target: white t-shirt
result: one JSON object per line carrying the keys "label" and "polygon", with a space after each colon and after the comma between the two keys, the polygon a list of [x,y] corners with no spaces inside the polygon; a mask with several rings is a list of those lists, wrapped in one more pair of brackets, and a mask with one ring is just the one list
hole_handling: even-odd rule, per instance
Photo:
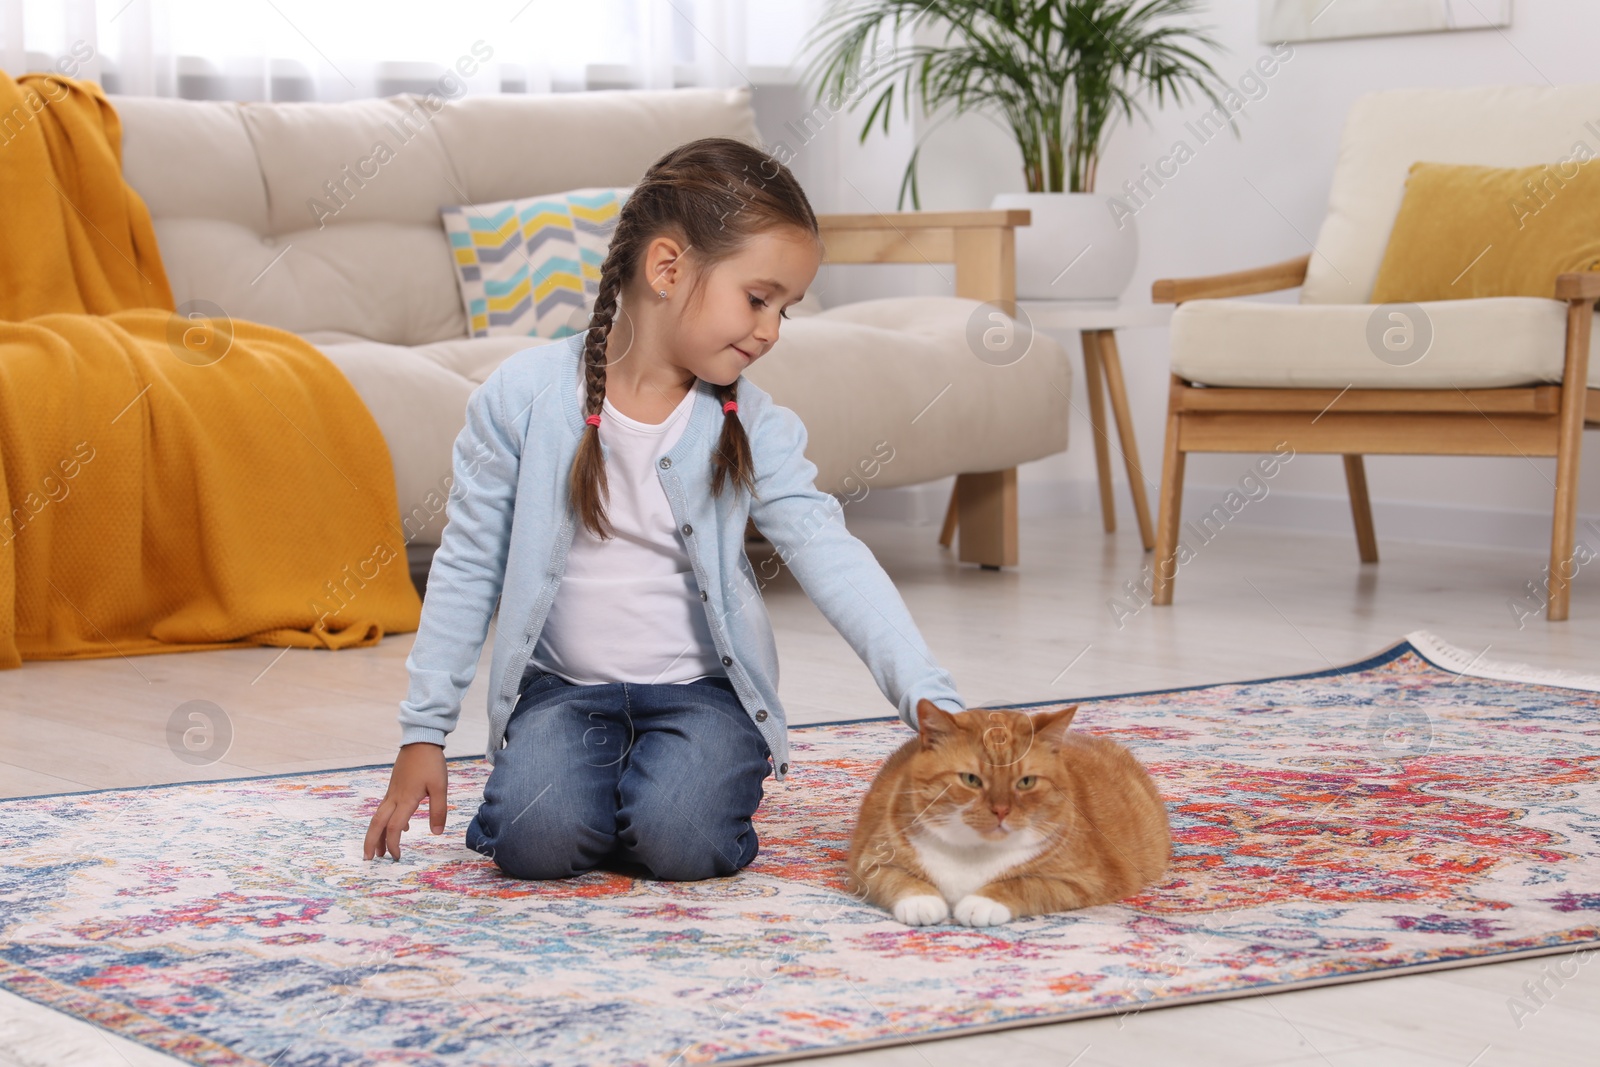
{"label": "white t-shirt", "polygon": [[599,432],[606,449],[607,513],[614,533],[610,540],[601,541],[580,523],[576,523],[564,574],[532,655],[532,664],[575,684],[629,683],[672,684],[726,673],[714,648],[694,573],[657,472],[657,460],[681,438],[697,394],[693,388],[662,424],[648,424],[629,418],[604,400]]}

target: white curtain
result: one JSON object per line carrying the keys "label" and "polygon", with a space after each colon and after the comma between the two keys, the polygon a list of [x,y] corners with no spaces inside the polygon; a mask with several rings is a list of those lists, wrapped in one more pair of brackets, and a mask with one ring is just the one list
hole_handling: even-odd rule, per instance
{"label": "white curtain", "polygon": [[[97,81],[111,93],[231,100],[341,100],[406,92],[434,92],[448,98],[473,93],[568,91],[591,88],[667,88],[686,85],[723,86],[787,80],[799,38],[820,9],[822,0],[426,0],[0,0],[0,67],[11,74],[48,69]],[[750,7],[759,7],[759,18],[746,18]]]}

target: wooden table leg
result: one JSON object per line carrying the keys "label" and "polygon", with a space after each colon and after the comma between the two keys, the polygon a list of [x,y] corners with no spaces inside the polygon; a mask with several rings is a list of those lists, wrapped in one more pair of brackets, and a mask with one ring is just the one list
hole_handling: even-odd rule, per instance
{"label": "wooden table leg", "polygon": [[1154,550],[1155,542],[1153,528],[1130,410],[1127,399],[1124,378],[1113,330],[1099,330],[1099,352],[1113,412],[1117,423],[1121,445],[1142,542],[1146,551]]}
{"label": "wooden table leg", "polygon": [[1101,354],[1097,331],[1085,330],[1080,333],[1085,374],[1085,389],[1087,393],[1104,529],[1108,533],[1116,531],[1116,522],[1103,389],[1102,384]]}

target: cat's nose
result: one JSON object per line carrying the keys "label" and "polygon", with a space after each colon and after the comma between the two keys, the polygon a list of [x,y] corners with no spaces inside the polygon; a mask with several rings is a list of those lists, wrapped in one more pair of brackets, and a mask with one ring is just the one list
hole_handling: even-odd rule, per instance
{"label": "cat's nose", "polygon": [[1010,810],[1009,806],[992,807],[998,822],[1002,822]]}

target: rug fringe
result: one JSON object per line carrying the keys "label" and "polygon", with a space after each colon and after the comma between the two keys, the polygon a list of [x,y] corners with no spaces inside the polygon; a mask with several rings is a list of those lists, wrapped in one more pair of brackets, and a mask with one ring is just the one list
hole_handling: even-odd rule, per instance
{"label": "rug fringe", "polygon": [[1600,692],[1600,675],[1483,658],[1483,653],[1474,654],[1451,644],[1429,631],[1414,631],[1405,637],[1427,660],[1454,673],[1489,679]]}

